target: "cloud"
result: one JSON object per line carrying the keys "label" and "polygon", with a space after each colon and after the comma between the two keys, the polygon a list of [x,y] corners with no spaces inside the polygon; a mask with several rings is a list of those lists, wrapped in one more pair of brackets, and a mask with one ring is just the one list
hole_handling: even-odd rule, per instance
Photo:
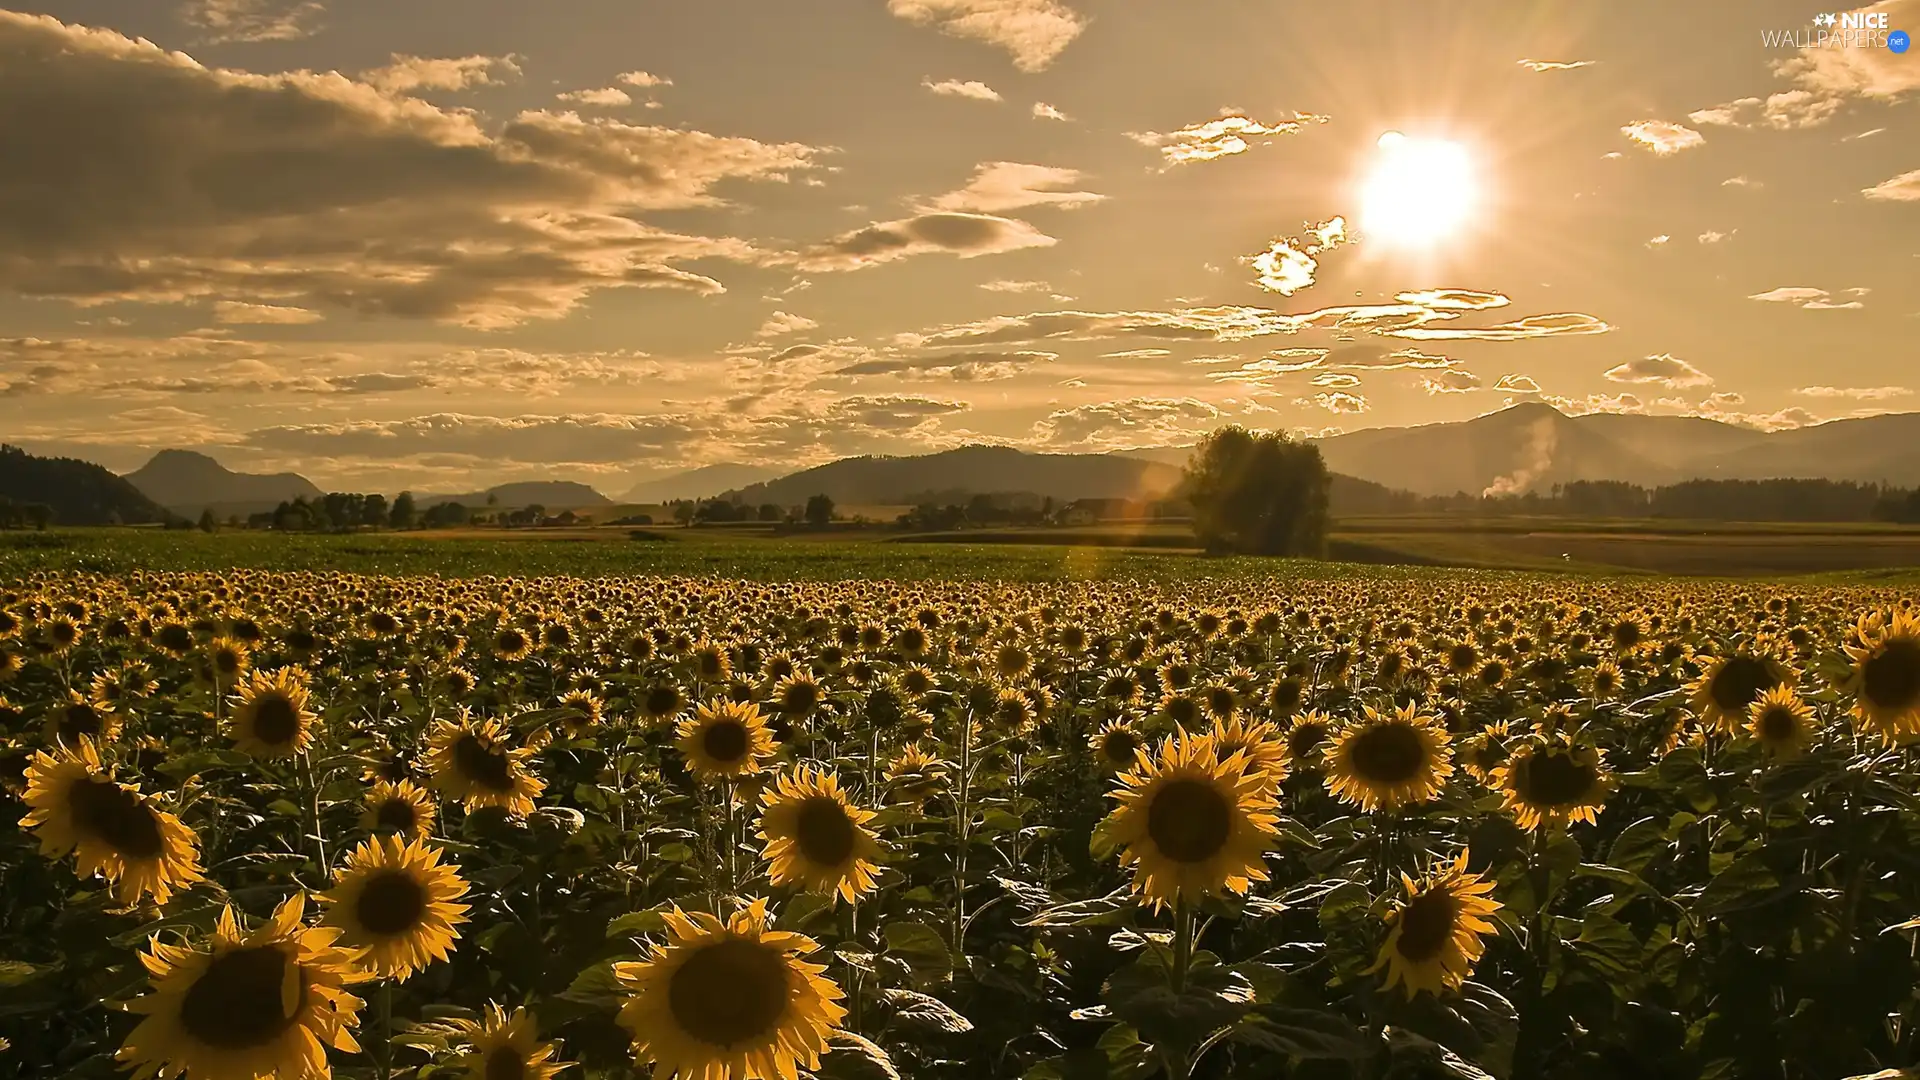
{"label": "cloud", "polygon": [[1714,379],[1687,361],[1667,354],[1654,354],[1627,361],[1606,371],[1603,377],[1614,382],[1641,384],[1655,383],[1671,388],[1681,388],[1713,385]]}
{"label": "cloud", "polygon": [[1253,139],[1298,133],[1307,125],[1327,122],[1330,117],[1295,112],[1293,119],[1266,125],[1242,115],[1229,115],[1167,133],[1147,132],[1128,132],[1128,137],[1143,145],[1157,148],[1169,166],[1199,161],[1207,161],[1247,152]]}
{"label": "cloud", "polygon": [[1491,327],[1475,328],[1443,326],[1433,327],[1413,326],[1381,331],[1390,336],[1416,340],[1478,340],[1501,341],[1561,336],[1576,336],[1605,333],[1614,328],[1595,316],[1579,313],[1557,313],[1532,316]]}
{"label": "cloud", "polygon": [[478,86],[499,84],[502,80],[495,75],[496,70],[511,76],[519,76],[522,70],[514,57],[471,56],[456,58],[425,58],[402,54],[393,54],[389,65],[362,73],[361,80],[381,90],[394,94],[409,94],[419,90],[459,91]]}
{"label": "cloud", "polygon": [[1722,232],[1715,230],[1708,230],[1696,235],[1697,242],[1704,245],[1717,244],[1731,237],[1736,230],[1732,232]]}
{"label": "cloud", "polygon": [[1574,70],[1595,65],[1599,62],[1592,60],[1570,61],[1548,61],[1529,59],[1522,59],[1516,62],[1531,71],[1537,73],[1552,71]]}
{"label": "cloud", "polygon": [[1361,385],[1361,381],[1359,377],[1347,372],[1325,371],[1314,375],[1310,381],[1310,385],[1330,389],[1347,389]]}
{"label": "cloud", "polygon": [[216,321],[223,324],[253,324],[286,325],[308,324],[324,320],[324,315],[304,308],[249,304],[229,301],[215,302],[214,308]]}
{"label": "cloud", "polygon": [[1395,299],[1401,302],[1441,310],[1482,311],[1508,306],[1511,302],[1509,298],[1501,294],[1475,290],[1450,288],[1403,292],[1396,295]]}
{"label": "cloud", "polygon": [[1344,217],[1336,216],[1325,222],[1308,226],[1306,239],[1290,237],[1272,241],[1267,251],[1242,259],[1257,271],[1256,284],[1263,289],[1289,296],[1314,284],[1318,263],[1313,256],[1348,242]]}
{"label": "cloud", "polygon": [[918,25],[932,25],[951,36],[979,41],[1007,50],[1019,71],[1032,72],[1046,68],[1084,30],[1086,19],[1054,0],[888,0],[888,12]]}
{"label": "cloud", "polygon": [[1521,394],[1535,394],[1540,393],[1541,389],[1535,380],[1529,376],[1522,374],[1509,374],[1500,376],[1493,389],[1497,391]]}
{"label": "cloud", "polygon": [[585,89],[566,92],[556,95],[560,101],[594,107],[610,108],[631,105],[633,100],[630,95],[616,87]]}
{"label": "cloud", "polygon": [[1777,130],[1791,130],[1820,125],[1832,118],[1842,105],[1842,98],[1817,94],[1804,89],[1777,92],[1764,98],[1750,96],[1720,105],[1689,113],[1689,120],[1697,124],[1747,128],[1765,127]]}
{"label": "cloud", "polygon": [[1451,368],[1437,372],[1421,374],[1422,388],[1430,395],[1468,392],[1482,388],[1483,380],[1472,372],[1457,368]]}
{"label": "cloud", "polygon": [[1102,451],[1185,444],[1192,441],[1221,417],[1217,407],[1194,398],[1166,397],[1138,397],[1129,399],[1082,405],[1053,412],[1033,426],[1033,436],[1042,444],[1055,449]]}
{"label": "cloud", "polygon": [[922,86],[936,95],[963,98],[986,102],[999,102],[1003,100],[1002,96],[990,86],[978,81],[945,80],[937,82],[926,76],[922,82]]}
{"label": "cloud", "polygon": [[1567,415],[1576,416],[1600,413],[1618,413],[1639,414],[1647,411],[1646,403],[1637,395],[1626,392],[1613,395],[1591,394],[1583,398],[1574,398],[1555,395],[1542,395],[1541,399]]}
{"label": "cloud", "polygon": [[1315,394],[1310,403],[1336,414],[1359,414],[1368,411],[1370,406],[1366,396],[1340,391]]}
{"label": "cloud", "polygon": [[1869,199],[1885,201],[1920,201],[1920,168],[1896,176],[1871,187],[1862,189],[1862,194]]}
{"label": "cloud", "polygon": [[1045,281],[1023,280],[1008,280],[1004,279],[982,283],[977,287],[983,290],[999,293],[1051,292],[1051,285]]}
{"label": "cloud", "polygon": [[755,336],[764,339],[817,328],[819,324],[815,320],[781,311],[774,311],[757,331]]}
{"label": "cloud", "polygon": [[966,187],[931,200],[924,210],[993,214],[1034,206],[1051,206],[1072,210],[1104,201],[1105,195],[1085,191],[1065,190],[1078,182],[1082,175],[1076,170],[1002,161],[981,164]]}
{"label": "cloud", "polygon": [[1721,186],[1746,187],[1757,188],[1763,186],[1761,183],[1743,175],[1737,175],[1721,181]]}
{"label": "cloud", "polygon": [[1358,369],[1391,370],[1410,368],[1446,368],[1454,362],[1446,357],[1424,353],[1416,349],[1408,349],[1392,352],[1379,345],[1362,343],[1334,348],[1322,358],[1322,366]]}
{"label": "cloud", "polygon": [[1836,387],[1823,385],[1802,387],[1793,392],[1798,395],[1826,399],[1846,399],[1870,401],[1879,401],[1913,395],[1915,391],[1907,387],[1893,386],[1865,387]]}
{"label": "cloud", "polygon": [[617,81],[625,85],[646,89],[673,85],[673,81],[669,78],[656,75],[643,71],[629,71],[618,76]]}
{"label": "cloud", "polygon": [[189,0],[180,8],[181,20],[206,32],[206,40],[209,44],[300,40],[318,32],[317,22],[325,13],[324,5],[316,0]]}
{"label": "cloud", "polygon": [[1040,119],[1065,122],[1070,121],[1070,117],[1057,108],[1049,104],[1041,102],[1035,102],[1032,107],[1031,114],[1035,119]]}
{"label": "cloud", "polygon": [[978,352],[910,357],[887,357],[861,361],[835,370],[833,374],[845,376],[893,376],[904,380],[923,381],[983,382],[1010,378],[1040,364],[1048,363],[1058,358],[1058,353],[1035,351]]}
{"label": "cloud", "polygon": [[1630,139],[1657,155],[1666,156],[1702,145],[1706,139],[1697,131],[1679,124],[1656,120],[1642,120],[1622,127],[1620,131]]}
{"label": "cloud", "polygon": [[1829,290],[1807,287],[1781,287],[1750,295],[1749,299],[1762,302],[1785,303],[1807,310],[1856,310],[1864,308],[1864,303],[1858,300],[1838,303],[1831,301]]}
{"label": "cloud", "polygon": [[[333,73],[289,72],[267,76],[213,68],[118,34],[0,10],[0,144],[9,147],[9,167],[0,170],[0,290],[78,302],[227,300],[498,327],[567,314],[596,289],[641,287],[716,293],[719,282],[673,265],[681,260],[722,258],[759,263],[767,258],[744,241],[673,234],[635,219],[644,210],[723,205],[714,186],[743,178],[777,182],[814,165],[817,148],[537,111],[522,113],[489,130],[471,110],[447,110]],[[72,154],[72,132],[83,125],[89,152]]]}
{"label": "cloud", "polygon": [[854,396],[835,401],[827,409],[826,420],[846,422],[873,429],[895,432],[919,428],[936,418],[965,411],[971,407],[967,403],[906,395],[882,395],[878,396]]}
{"label": "cloud", "polygon": [[[1893,101],[1920,88],[1920,65],[1914,65],[1912,55],[1897,54],[1884,47],[1841,47],[1832,43],[1799,50],[1795,56],[1774,64],[1774,73],[1817,95]],[[1920,0],[1883,0],[1854,9],[1888,14],[1890,27],[1912,29],[1920,20]]]}
{"label": "cloud", "polygon": [[846,233],[802,253],[797,263],[805,270],[827,272],[857,270],[916,255],[943,252],[969,258],[1030,248],[1051,246],[1058,241],[1023,221],[986,214],[934,212],[894,221],[876,223]]}
{"label": "cloud", "polygon": [[1651,249],[1658,249],[1668,244],[1671,240],[1670,234],[1661,234],[1653,237],[1646,241],[1645,246]]}

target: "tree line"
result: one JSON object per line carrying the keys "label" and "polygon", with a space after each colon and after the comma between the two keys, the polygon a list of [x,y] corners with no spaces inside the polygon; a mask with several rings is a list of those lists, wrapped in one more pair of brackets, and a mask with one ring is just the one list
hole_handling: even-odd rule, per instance
{"label": "tree line", "polygon": [[1547,491],[1489,497],[1462,492],[1448,496],[1420,496],[1404,492],[1373,493],[1367,509],[1347,512],[1376,513],[1428,512],[1432,513],[1521,514],[1613,518],[1653,518],[1766,522],[1882,522],[1920,523],[1920,490],[1877,484],[1805,478],[1780,478],[1761,480],[1699,479],[1652,487],[1620,481],[1578,481],[1555,485]]}

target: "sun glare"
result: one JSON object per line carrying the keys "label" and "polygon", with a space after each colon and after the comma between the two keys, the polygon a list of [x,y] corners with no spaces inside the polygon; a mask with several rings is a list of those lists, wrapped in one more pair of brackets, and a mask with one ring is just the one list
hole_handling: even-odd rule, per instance
{"label": "sun glare", "polygon": [[1361,232],[1368,239],[1396,246],[1419,247],[1431,245],[1456,233],[1471,215],[1477,200],[1476,176],[1468,152],[1460,143],[1439,139],[1412,137],[1390,130],[1381,136],[1361,193]]}

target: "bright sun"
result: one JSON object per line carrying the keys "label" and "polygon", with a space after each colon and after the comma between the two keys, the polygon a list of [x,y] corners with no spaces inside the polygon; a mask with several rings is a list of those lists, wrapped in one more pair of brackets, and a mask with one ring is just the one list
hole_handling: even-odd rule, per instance
{"label": "bright sun", "polygon": [[1378,139],[1376,156],[1361,189],[1361,232],[1370,239],[1395,246],[1418,247],[1429,246],[1453,234],[1465,223],[1476,203],[1476,178],[1467,150],[1459,143],[1438,139],[1411,137],[1389,130]]}

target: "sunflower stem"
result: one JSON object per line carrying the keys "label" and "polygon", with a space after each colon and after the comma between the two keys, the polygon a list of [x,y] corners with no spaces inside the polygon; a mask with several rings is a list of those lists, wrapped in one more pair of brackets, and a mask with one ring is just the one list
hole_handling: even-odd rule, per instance
{"label": "sunflower stem", "polygon": [[381,1000],[381,1032],[379,1062],[379,1080],[390,1080],[392,1073],[391,1063],[392,1049],[392,988],[394,980],[386,979],[382,981]]}
{"label": "sunflower stem", "polygon": [[1174,921],[1174,955],[1170,981],[1173,992],[1177,995],[1184,992],[1191,960],[1194,920],[1187,898],[1182,894],[1176,899]]}
{"label": "sunflower stem", "polygon": [[969,785],[971,774],[971,714],[969,710],[962,712],[960,719],[958,780],[956,790],[956,809],[955,824],[957,844],[954,859],[954,920],[952,934],[953,948],[956,953],[961,953],[965,926],[965,861],[970,839],[970,810],[968,805]]}
{"label": "sunflower stem", "polygon": [[320,825],[320,790],[313,771],[310,755],[304,751],[297,759],[297,771],[303,791],[307,814],[308,831],[315,845],[320,875],[325,878],[330,871],[325,840]]}

